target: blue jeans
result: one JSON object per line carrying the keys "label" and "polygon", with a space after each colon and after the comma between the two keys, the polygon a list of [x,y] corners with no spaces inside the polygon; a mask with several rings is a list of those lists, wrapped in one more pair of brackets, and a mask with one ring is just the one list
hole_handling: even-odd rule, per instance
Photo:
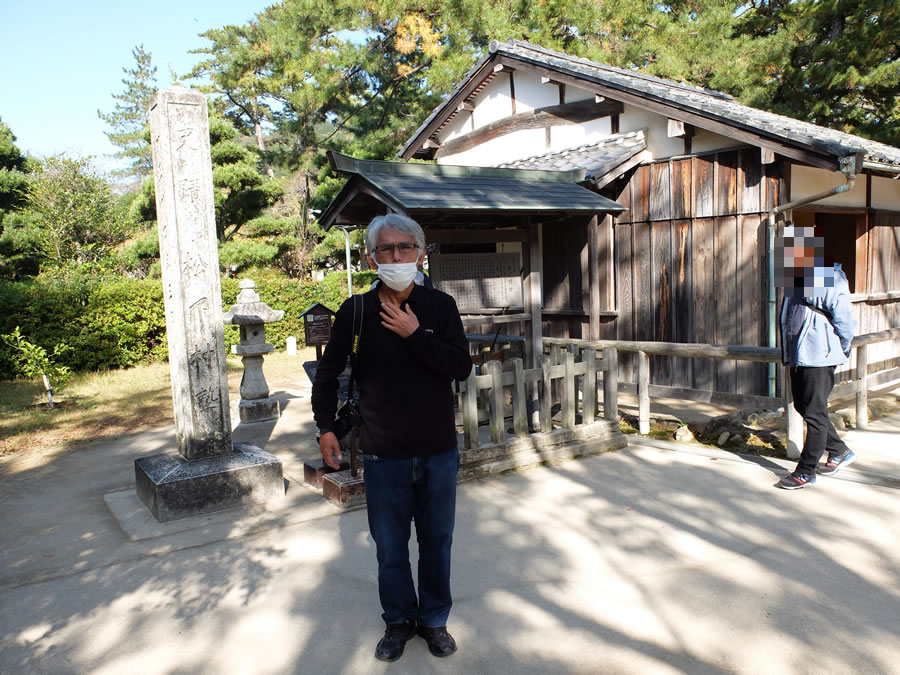
{"label": "blue jeans", "polygon": [[[459,452],[454,450],[433,456],[404,459],[393,459],[363,455],[368,518],[370,531],[376,545],[379,595],[386,624],[402,623],[406,618],[426,627],[440,627],[446,625],[452,603],[450,588],[451,545],[455,521],[456,482],[459,465]],[[416,522],[416,535],[419,548],[418,579],[418,598],[414,586],[409,559],[409,543],[412,520]]]}

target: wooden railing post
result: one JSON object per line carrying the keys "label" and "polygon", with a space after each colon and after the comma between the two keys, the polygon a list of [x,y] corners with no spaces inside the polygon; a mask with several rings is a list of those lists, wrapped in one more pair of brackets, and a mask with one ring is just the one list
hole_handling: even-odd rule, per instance
{"label": "wooden railing post", "polygon": [[542,355],[541,359],[542,377],[542,388],[543,394],[540,399],[540,428],[541,432],[550,432],[552,427],[551,418],[552,397],[551,396],[552,386],[550,374],[551,362],[551,357],[547,355]]}
{"label": "wooden railing post", "polygon": [[463,425],[464,435],[464,443],[466,449],[475,449],[479,447],[478,430],[478,417],[477,402],[478,394],[477,389],[475,368],[473,368],[469,376],[465,381],[462,398]]}
{"label": "wooden railing post", "polygon": [[796,410],[793,404],[793,398],[791,390],[790,375],[790,367],[785,366],[783,373],[784,402],[786,431],[786,454],[789,459],[799,459],[803,443],[804,425],[802,417]]}
{"label": "wooden railing post", "polygon": [[649,420],[650,400],[649,385],[650,381],[649,364],[649,356],[647,352],[637,352],[638,366],[638,392],[639,414],[639,431],[642,435],[649,433],[650,427]]}
{"label": "wooden railing post", "polygon": [[617,349],[611,347],[603,348],[604,373],[603,380],[604,391],[603,398],[604,418],[609,421],[616,421],[618,418],[618,407],[617,403],[618,381]]}
{"label": "wooden railing post", "polygon": [[586,371],[583,378],[582,397],[582,422],[585,424],[590,424],[594,422],[596,411],[596,394],[597,390],[596,381],[596,350],[591,347],[585,347],[582,352],[582,361],[586,367]]}
{"label": "wooden railing post", "polygon": [[528,436],[527,410],[525,392],[524,364],[521,358],[516,357],[511,359],[512,371],[514,377],[512,391],[512,406],[514,430],[515,435],[519,437]]}
{"label": "wooden railing post", "polygon": [[868,387],[867,389],[868,368],[867,345],[856,346],[856,376],[858,388],[856,395],[856,428],[864,430],[868,428]]}
{"label": "wooden railing post", "polygon": [[504,420],[504,393],[502,383],[502,365],[500,361],[492,360],[486,364],[486,369],[491,379],[491,387],[488,398],[490,402],[489,409],[490,420],[489,420],[491,440],[496,443],[500,443],[505,439]]}
{"label": "wooden railing post", "polygon": [[561,424],[564,428],[571,429],[575,427],[576,404],[577,406],[574,366],[574,355],[570,350],[564,351],[564,368],[565,374],[562,389]]}

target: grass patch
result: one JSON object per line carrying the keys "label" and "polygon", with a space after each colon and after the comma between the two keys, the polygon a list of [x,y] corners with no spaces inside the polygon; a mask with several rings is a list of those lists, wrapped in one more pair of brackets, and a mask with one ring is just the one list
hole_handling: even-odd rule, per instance
{"label": "grass patch", "polygon": [[[63,390],[54,394],[54,401],[61,405],[53,409],[46,408],[46,397],[40,380],[18,380],[0,383],[0,455],[79,445],[96,439],[138,432],[174,423],[169,367],[168,363],[157,363],[128,369],[74,375]],[[301,363],[315,358],[315,348],[306,348],[293,358],[281,353],[266,356],[263,371],[271,392],[293,389],[306,380]],[[239,357],[228,357],[227,374],[231,401],[238,397],[243,368]]]}

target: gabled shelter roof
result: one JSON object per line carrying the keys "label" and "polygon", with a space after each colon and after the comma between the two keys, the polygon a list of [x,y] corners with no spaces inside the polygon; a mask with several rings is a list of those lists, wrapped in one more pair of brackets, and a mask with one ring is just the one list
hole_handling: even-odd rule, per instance
{"label": "gabled shelter roof", "polygon": [[328,156],[334,170],[350,174],[350,178],[340,193],[321,215],[319,221],[326,230],[335,224],[364,225],[374,216],[388,209],[414,217],[423,212],[463,211],[484,213],[589,212],[622,212],[625,207],[578,184],[585,179],[585,170],[551,171],[360,160],[329,151]]}
{"label": "gabled shelter roof", "polygon": [[729,95],[606,65],[540,47],[524,41],[510,40],[505,43],[492,41],[489,53],[470,70],[458,86],[418,129],[398,155],[403,158],[430,158],[434,155],[438,133],[457,113],[465,102],[475,97],[494,76],[500,66],[528,69],[620,102],[632,104],[740,141],[766,148],[790,158],[819,167],[837,170],[839,158],[857,155],[862,168],[892,176],[900,174],[900,149],[860,137],[740,104]]}

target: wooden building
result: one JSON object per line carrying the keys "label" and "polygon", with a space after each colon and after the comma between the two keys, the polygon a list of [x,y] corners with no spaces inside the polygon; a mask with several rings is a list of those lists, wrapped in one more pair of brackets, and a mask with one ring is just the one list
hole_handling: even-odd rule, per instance
{"label": "wooden building", "polygon": [[[440,269],[440,256],[519,252],[523,260],[524,299],[541,307],[539,327],[534,309],[524,312],[526,322],[507,326],[525,335],[777,346],[776,311],[781,297],[774,283],[772,244],[777,223],[815,224],[824,228],[826,255],[841,263],[848,275],[861,334],[900,324],[900,149],[741,105],[727,95],[608,66],[513,40],[494,44],[402,149],[400,157],[436,160],[436,165],[569,172],[568,178],[611,201],[587,211],[524,209],[512,213],[457,210],[444,228],[478,233],[463,238],[441,234],[432,257]],[[654,383],[738,393],[767,393],[766,367],[725,361],[713,365],[656,356],[652,365]],[[363,224],[377,212],[405,209],[344,192],[329,209],[326,226],[339,222]],[[516,307],[494,306],[471,313],[470,324],[482,315],[486,331],[500,321],[491,314],[516,312]],[[888,342],[868,357],[871,365],[898,359],[900,344]],[[344,217],[353,201],[366,207],[367,219]],[[622,358],[622,378],[632,380],[630,361]]]}

